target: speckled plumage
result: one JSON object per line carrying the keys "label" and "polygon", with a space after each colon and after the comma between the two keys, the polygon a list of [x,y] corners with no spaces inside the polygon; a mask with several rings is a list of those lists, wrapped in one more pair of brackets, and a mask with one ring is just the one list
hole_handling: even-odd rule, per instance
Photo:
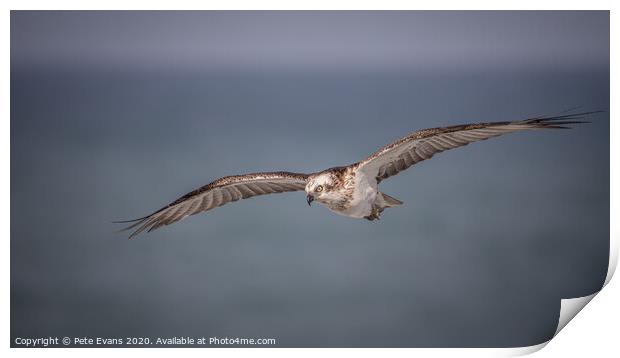
{"label": "speckled plumage", "polygon": [[577,120],[596,112],[588,112],[551,117],[540,117],[517,121],[479,123],[426,129],[414,132],[383,147],[365,159],[347,166],[336,167],[310,174],[286,172],[267,172],[223,177],[184,195],[171,203],[149,215],[138,219],[123,222],[133,222],[126,230],[134,229],[130,237],[134,237],[145,230],[149,232],[158,228],[181,220],[188,216],[207,211],[234,201],[260,195],[305,190],[308,197],[308,203],[315,200],[325,205],[332,211],[345,216],[373,220],[377,220],[384,209],[402,204],[402,202],[378,191],[378,185],[381,181],[402,171],[419,162],[430,158],[437,153],[508,133],[532,129],[567,128],[569,124],[584,123]]}

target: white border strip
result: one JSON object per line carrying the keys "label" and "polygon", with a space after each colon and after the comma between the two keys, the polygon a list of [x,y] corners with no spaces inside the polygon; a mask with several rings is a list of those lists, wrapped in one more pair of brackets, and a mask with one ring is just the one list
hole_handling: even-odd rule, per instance
{"label": "white border strip", "polygon": [[[618,71],[613,66],[617,50],[614,40],[619,39],[615,11],[617,2],[593,0],[585,2],[580,1],[516,0],[498,2],[471,0],[467,2],[449,1],[418,2],[385,0],[380,2],[324,0],[288,2],[283,0],[263,0],[258,7],[257,2],[249,0],[209,1],[190,1],[184,0],[168,1],[154,0],[147,2],[119,0],[81,2],[77,0],[54,1],[53,6],[47,1],[33,1],[24,0],[3,2],[8,5],[3,14],[2,40],[5,49],[10,49],[10,14],[8,10],[65,9],[203,9],[325,9],[337,10],[344,9],[374,9],[378,10],[419,9],[453,9],[542,10],[553,9],[576,10],[611,10],[611,98],[617,98],[616,91]],[[10,57],[5,55],[2,94],[0,100],[5,113],[1,131],[2,165],[3,194],[4,204],[1,218],[4,228],[8,228],[3,251],[4,264],[3,269],[4,287],[10,287],[10,252],[8,248],[10,231],[10,208],[8,204],[10,197],[10,102]],[[361,356],[381,354],[410,357],[414,353],[422,353],[428,356],[513,356],[533,353],[545,347],[548,341],[534,346],[513,348],[469,349],[385,349],[347,349],[345,353],[354,353]],[[260,356],[314,356],[318,353],[340,355],[344,352],[340,349],[300,350],[266,348],[262,349],[211,348],[207,353],[222,356],[236,356],[242,353]],[[587,296],[562,300],[556,336],[576,314],[599,292]],[[610,188],[610,213],[612,219],[617,214],[618,192],[613,185],[618,183],[617,164],[612,160],[619,155],[618,143],[611,139]],[[610,224],[610,259],[604,287],[609,283],[617,267],[619,226],[611,219]],[[10,299],[9,290],[3,290],[0,300],[2,305],[4,322],[1,329],[6,349],[9,345],[10,313]],[[155,356],[168,356],[172,354],[203,356],[206,352],[199,348],[189,348],[179,349],[171,348],[163,350],[150,349],[149,354]],[[81,355],[85,353],[82,349],[52,349],[43,351],[48,354],[62,356]],[[19,356],[35,354],[44,350],[37,349],[12,349],[9,353]],[[84,348],[95,357],[109,355],[109,351],[98,348]],[[610,119],[610,138],[618,138],[618,124]],[[596,342],[599,349],[606,344],[610,349],[615,348],[615,342]],[[121,348],[118,352],[129,353],[134,348]],[[614,114],[612,102],[609,114]],[[571,352],[570,348],[563,350],[564,354]],[[615,305],[610,304],[607,309],[612,310]],[[590,337],[594,343],[596,338]]]}

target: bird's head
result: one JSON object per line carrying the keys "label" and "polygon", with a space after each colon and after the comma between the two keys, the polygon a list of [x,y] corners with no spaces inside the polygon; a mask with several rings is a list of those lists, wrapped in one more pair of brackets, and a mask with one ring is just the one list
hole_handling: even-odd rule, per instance
{"label": "bird's head", "polygon": [[319,202],[326,203],[331,201],[337,198],[333,198],[335,193],[333,189],[337,181],[336,175],[328,172],[322,172],[309,177],[305,190],[307,195],[307,201],[309,206],[314,200]]}

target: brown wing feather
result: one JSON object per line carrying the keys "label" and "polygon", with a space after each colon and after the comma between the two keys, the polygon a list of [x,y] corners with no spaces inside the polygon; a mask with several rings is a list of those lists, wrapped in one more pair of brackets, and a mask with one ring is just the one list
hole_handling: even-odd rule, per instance
{"label": "brown wing feather", "polygon": [[213,209],[231,202],[255,196],[276,193],[304,190],[306,184],[307,174],[283,172],[264,172],[224,177],[186,194],[168,205],[147,216],[138,219],[124,222],[136,222],[122,231],[134,229],[129,239],[146,230],[149,232],[162,226],[169,225],[183,219],[188,216]]}
{"label": "brown wing feather", "polygon": [[551,117],[540,117],[517,121],[496,122],[469,124],[427,129],[414,132],[382,148],[361,162],[357,163],[359,169],[370,175],[374,175],[378,182],[394,175],[424,160],[429,159],[435,154],[443,151],[460,147],[476,141],[484,140],[504,134],[532,129],[571,128],[566,125],[586,122],[576,120],[599,111]]}

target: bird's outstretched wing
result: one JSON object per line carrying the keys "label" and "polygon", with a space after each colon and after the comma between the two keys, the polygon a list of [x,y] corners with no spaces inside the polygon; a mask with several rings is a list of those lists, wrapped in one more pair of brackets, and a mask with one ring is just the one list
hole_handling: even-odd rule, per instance
{"label": "bird's outstretched wing", "polygon": [[414,132],[382,148],[357,164],[359,169],[367,175],[376,177],[377,182],[395,175],[417,163],[430,158],[437,153],[467,145],[473,142],[487,139],[509,133],[532,129],[571,128],[566,125],[586,122],[578,120],[600,111],[548,117],[540,117],[516,121],[467,124],[438,128],[426,129]]}
{"label": "bird's outstretched wing", "polygon": [[145,230],[149,232],[163,226],[171,224],[181,220],[188,216],[209,210],[238,200],[260,195],[304,190],[306,184],[307,174],[284,172],[264,172],[224,177],[186,194],[168,205],[147,216],[133,220],[116,222],[121,223],[133,222],[133,224],[121,231],[134,229],[129,238],[134,237]]}

